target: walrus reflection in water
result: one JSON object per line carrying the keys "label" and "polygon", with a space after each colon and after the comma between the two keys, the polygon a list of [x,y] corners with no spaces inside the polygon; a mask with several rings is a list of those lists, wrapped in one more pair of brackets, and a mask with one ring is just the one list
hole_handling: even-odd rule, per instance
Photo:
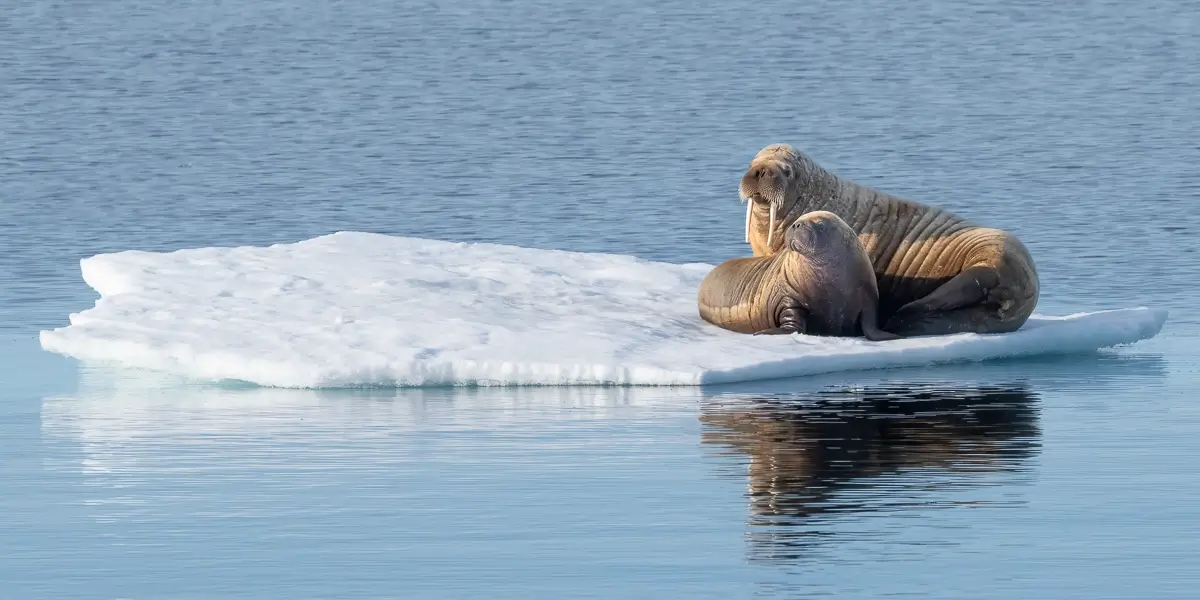
{"label": "walrus reflection in water", "polygon": [[[946,475],[983,471],[1017,471],[1036,451],[1038,434],[1036,396],[1023,385],[966,388],[954,385],[921,387],[885,386],[852,391],[828,390],[800,397],[738,398],[727,404],[711,398],[702,409],[702,443],[730,448],[749,457],[748,478],[751,526],[773,526],[751,536],[755,555],[781,558],[814,542],[815,515],[893,509],[909,505],[928,508],[928,500],[915,501],[904,487],[970,483],[966,478],[947,479]],[[872,487],[871,480],[886,474],[898,475]]]}

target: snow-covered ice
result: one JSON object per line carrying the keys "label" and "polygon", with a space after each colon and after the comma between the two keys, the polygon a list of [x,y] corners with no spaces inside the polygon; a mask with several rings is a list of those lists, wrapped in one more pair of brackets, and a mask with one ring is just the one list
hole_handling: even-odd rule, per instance
{"label": "snow-covered ice", "polygon": [[460,243],[342,231],[296,243],[262,247],[202,248],[163,253],[129,251],[95,256],[81,260],[83,280],[101,295],[94,308],[70,315],[70,326],[41,332],[42,348],[84,360],[109,362],[207,380],[238,380],[266,386],[305,387],[472,385],[699,385],[807,375],[840,371],[1089,351],[1157,336],[1167,317],[1167,311],[1141,308],[1052,316],[1035,315],[1020,331],[1001,335],[966,334],[876,342],[861,339],[800,336],[751,336],[725,331],[700,320],[696,306],[696,288],[712,265],[660,263],[622,255],[544,250],[505,245]]}

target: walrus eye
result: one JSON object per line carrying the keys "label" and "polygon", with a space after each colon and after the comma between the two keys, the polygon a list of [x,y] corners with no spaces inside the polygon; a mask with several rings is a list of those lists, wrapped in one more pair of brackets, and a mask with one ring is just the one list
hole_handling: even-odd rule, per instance
{"label": "walrus eye", "polygon": [[782,166],[782,170],[785,176],[785,177],[790,178],[792,177],[792,169],[788,164],[787,166],[786,164]]}

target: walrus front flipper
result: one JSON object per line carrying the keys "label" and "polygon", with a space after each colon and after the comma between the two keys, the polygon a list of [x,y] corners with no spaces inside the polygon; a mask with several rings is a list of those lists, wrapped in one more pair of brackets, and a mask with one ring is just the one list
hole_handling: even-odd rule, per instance
{"label": "walrus front flipper", "polygon": [[912,323],[924,320],[933,313],[945,313],[975,306],[984,302],[988,297],[990,292],[1000,284],[999,272],[992,266],[981,265],[966,269],[924,297],[904,305],[893,314],[883,328],[889,331],[896,332],[904,329]]}
{"label": "walrus front flipper", "polygon": [[773,335],[799,333],[805,333],[806,329],[806,319],[807,313],[804,308],[792,300],[780,311],[779,318],[779,326],[754,332],[754,335]]}

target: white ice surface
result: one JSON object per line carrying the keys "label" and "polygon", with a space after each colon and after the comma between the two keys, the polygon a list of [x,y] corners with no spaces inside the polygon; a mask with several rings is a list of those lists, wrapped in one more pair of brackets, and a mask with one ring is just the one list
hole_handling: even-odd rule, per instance
{"label": "white ice surface", "polygon": [[94,308],[70,316],[70,326],[40,333],[44,349],[84,360],[111,362],[207,380],[240,380],[265,386],[298,387],[473,385],[701,385],[855,370],[1089,351],[1157,336],[1167,317],[1167,311],[1137,308],[1053,317],[1036,315],[1020,331],[1001,335],[966,334],[876,342],[860,339],[799,336],[751,336],[729,332],[703,322],[696,312],[696,289],[711,265],[658,263],[621,255],[554,251],[493,244],[468,244],[343,231],[293,244],[253,247],[188,249],[169,253],[130,251],[99,255],[81,260],[83,280],[101,295]]}

